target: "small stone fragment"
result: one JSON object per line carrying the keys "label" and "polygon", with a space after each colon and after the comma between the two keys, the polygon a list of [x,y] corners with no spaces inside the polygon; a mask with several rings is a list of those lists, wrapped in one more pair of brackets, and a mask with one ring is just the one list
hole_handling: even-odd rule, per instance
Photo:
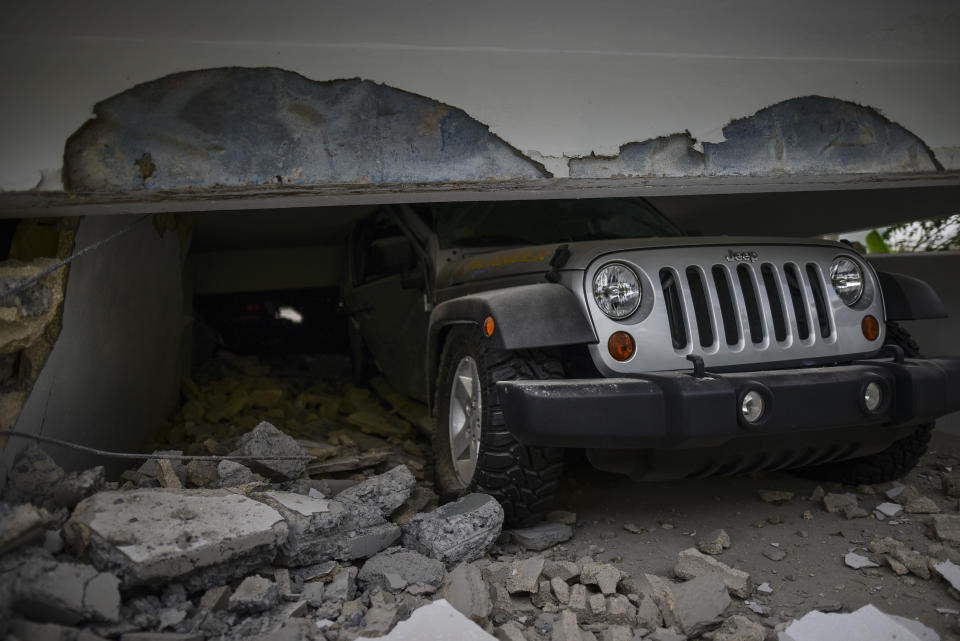
{"label": "small stone fragment", "polygon": [[848,508],[852,508],[857,507],[857,499],[856,495],[849,493],[844,494],[828,493],[823,498],[823,504],[827,512],[834,513],[843,512]]}
{"label": "small stone fragment", "polygon": [[156,468],[158,481],[162,487],[174,489],[182,489],[183,485],[177,473],[174,469],[173,464],[170,459],[162,458],[154,460]]}
{"label": "small stone fragment", "polygon": [[909,501],[904,507],[906,512],[912,514],[933,514],[938,513],[941,511],[937,503],[928,497],[920,496]]}
{"label": "small stone fragment", "polygon": [[559,577],[555,577],[550,580],[551,588],[557,601],[562,605],[568,605],[570,598],[570,588],[568,583]]}
{"label": "small stone fragment", "polygon": [[250,575],[243,580],[228,600],[228,609],[242,613],[253,613],[265,611],[276,605],[280,599],[276,584],[268,579],[257,575]]}
{"label": "small stone fragment", "polygon": [[[252,430],[240,437],[235,450],[230,454],[234,456],[253,456],[259,458],[249,463],[253,469],[270,477],[291,480],[301,477],[307,466],[309,454],[297,441],[264,420]],[[270,455],[288,457],[301,455],[304,459],[271,459]]]}
{"label": "small stone fragment", "polygon": [[224,488],[237,487],[251,483],[263,481],[263,477],[257,475],[246,466],[236,462],[228,460],[221,460],[217,466],[217,478],[216,487]]}
{"label": "small stone fragment", "polygon": [[605,613],[606,609],[606,602],[603,594],[590,594],[587,599],[587,604],[588,612],[595,617],[599,617]]}
{"label": "small stone fragment", "polygon": [[758,493],[762,501],[776,505],[784,505],[789,502],[794,498],[794,493],[786,491],[760,490]]}
{"label": "small stone fragment", "polygon": [[641,535],[647,532],[646,528],[641,527],[631,522],[628,522],[623,524],[623,529],[633,534]]}
{"label": "small stone fragment", "polygon": [[610,564],[592,563],[585,563],[581,569],[580,582],[585,585],[596,585],[604,595],[610,595],[616,593],[617,586],[622,576],[620,572],[617,568]]}
{"label": "small stone fragment", "polygon": [[495,636],[498,641],[526,641],[522,628],[516,623],[511,620],[506,623],[495,630]]}
{"label": "small stone fragment", "polygon": [[366,588],[376,585],[389,591],[391,583],[396,583],[396,579],[388,579],[387,575],[396,575],[406,584],[422,583],[439,587],[444,582],[445,570],[443,564],[439,561],[425,556],[412,550],[395,547],[380,552],[366,561],[357,575],[357,580]]}
{"label": "small stone fragment", "polygon": [[41,538],[45,532],[45,527],[50,520],[50,515],[44,510],[29,503],[20,504],[11,508],[5,503],[0,503],[0,555]]}
{"label": "small stone fragment", "polygon": [[677,620],[682,630],[689,636],[696,636],[717,622],[730,605],[731,601],[726,585],[720,576],[707,574],[671,587],[674,598],[674,609]]}
{"label": "small stone fragment", "polygon": [[764,582],[756,587],[756,591],[763,594],[773,594],[773,589],[768,582]]}
{"label": "small stone fragment", "polygon": [[825,492],[822,486],[816,486],[812,492],[808,500],[818,503],[822,502],[825,495]]}
{"label": "small stone fragment", "polygon": [[844,507],[843,512],[846,519],[849,520],[867,517],[869,513],[864,509],[856,505]]}
{"label": "small stone fragment", "polygon": [[573,535],[573,530],[569,525],[552,522],[544,522],[531,527],[507,531],[513,542],[527,550],[536,551],[543,551],[555,545],[569,540]]}
{"label": "small stone fragment", "polygon": [[756,623],[741,615],[733,615],[725,620],[723,624],[716,630],[713,633],[712,641],[764,641],[766,638],[766,629],[763,625]]}
{"label": "small stone fragment", "polygon": [[731,541],[729,536],[724,529],[719,529],[711,532],[697,542],[697,548],[705,554],[716,555],[721,554],[723,550],[731,547]]}
{"label": "small stone fragment", "polygon": [[231,591],[229,586],[224,585],[211,588],[206,591],[201,598],[199,604],[200,608],[212,612],[218,611],[227,607]]}
{"label": "small stone fragment", "polygon": [[893,517],[900,513],[903,508],[899,504],[890,502],[883,502],[876,506],[875,510],[886,517]]}
{"label": "small stone fragment", "polygon": [[559,619],[554,623],[552,634],[551,641],[583,641],[583,637],[578,623],[576,613],[570,610],[561,611]]}
{"label": "small stone fragment", "polygon": [[935,572],[951,585],[954,591],[960,592],[960,566],[950,561],[942,561],[931,566]]}
{"label": "small stone fragment", "polygon": [[580,576],[580,566],[576,563],[569,561],[563,561],[547,560],[544,566],[543,573],[548,579],[559,578],[565,581],[569,581]]}
{"label": "small stone fragment", "polygon": [[748,598],[752,591],[753,586],[749,574],[741,570],[733,568],[709,556],[703,554],[694,548],[689,548],[680,552],[674,570],[675,575],[682,579],[690,579],[708,574],[720,576],[723,580],[731,594],[742,599]]}
{"label": "small stone fragment", "polygon": [[848,552],[844,557],[844,563],[849,567],[854,569],[873,568],[879,567],[879,565],[868,558],[854,552]]}
{"label": "small stone fragment", "polygon": [[954,515],[933,515],[931,522],[932,529],[936,538],[949,543],[960,544],[960,516]]}
{"label": "small stone fragment", "polygon": [[510,565],[510,572],[505,584],[506,588],[510,594],[514,594],[522,592],[531,593],[537,592],[539,588],[539,582],[540,576],[544,567],[545,560],[541,555],[527,559],[515,561]]}
{"label": "small stone fragment", "polygon": [[488,587],[482,576],[481,571],[475,566],[471,564],[461,563],[449,573],[443,583],[441,594],[449,603],[466,617],[479,624],[484,624],[492,609]]}
{"label": "small stone fragment", "polygon": [[304,584],[301,593],[301,597],[305,600],[312,606],[316,608],[320,607],[324,601],[325,584],[321,581],[312,581]]}
{"label": "small stone fragment", "polygon": [[218,467],[218,463],[214,461],[192,460],[187,463],[185,467],[188,485],[193,487],[206,488],[211,488],[216,486],[219,480]]}
{"label": "small stone fragment", "polygon": [[920,494],[914,486],[910,485],[899,485],[892,488],[885,493],[888,498],[895,502],[904,506],[920,496]]}
{"label": "small stone fragment", "polygon": [[787,552],[778,546],[768,545],[762,549],[762,555],[773,561],[778,562],[783,560],[787,556]]}
{"label": "small stone fragment", "polygon": [[346,602],[354,598],[356,591],[356,580],[358,575],[358,571],[356,567],[350,566],[341,569],[325,587],[324,592],[324,600],[340,603]]}
{"label": "small stone fragment", "polygon": [[801,513],[801,518],[804,520],[811,520],[815,518],[813,514],[810,510],[806,510]]}
{"label": "small stone fragment", "polygon": [[440,507],[432,512],[416,514],[403,528],[403,545],[451,566],[461,562],[469,562],[482,557],[500,535],[504,516],[503,509],[494,498],[484,494],[474,493]]}
{"label": "small stone fragment", "polygon": [[399,465],[383,474],[374,476],[356,485],[341,492],[336,495],[337,501],[347,504],[357,504],[377,508],[383,517],[388,517],[408,500],[416,484],[416,480],[406,465]]}

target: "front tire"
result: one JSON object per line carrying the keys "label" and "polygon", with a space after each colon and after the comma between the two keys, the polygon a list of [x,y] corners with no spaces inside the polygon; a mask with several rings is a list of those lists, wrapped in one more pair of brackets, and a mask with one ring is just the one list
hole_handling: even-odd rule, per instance
{"label": "front tire", "polygon": [[516,440],[506,427],[496,388],[497,381],[563,378],[563,366],[556,357],[542,350],[512,351],[494,349],[476,327],[454,327],[448,335],[440,361],[436,390],[436,425],[433,438],[436,483],[441,499],[450,500],[471,492],[482,492],[495,497],[504,508],[506,522],[513,526],[529,525],[542,519],[549,508],[562,472],[563,450],[558,448],[528,447]]}
{"label": "front tire", "polygon": [[[804,475],[815,480],[834,481],[849,485],[873,484],[886,482],[901,478],[916,466],[922,456],[926,453],[935,421],[919,425],[913,433],[896,441],[884,450],[869,456],[806,468],[802,471]],[[887,334],[885,343],[898,346],[903,349],[905,357],[920,357],[919,346],[905,328],[892,321],[887,323]]]}

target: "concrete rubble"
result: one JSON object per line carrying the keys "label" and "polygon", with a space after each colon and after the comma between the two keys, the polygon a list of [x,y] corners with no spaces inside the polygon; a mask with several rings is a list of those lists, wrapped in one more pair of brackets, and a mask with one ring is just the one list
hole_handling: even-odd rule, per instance
{"label": "concrete rubble", "polygon": [[866,605],[852,613],[830,614],[814,611],[793,622],[780,633],[778,641],[939,641],[940,637],[927,627],[910,620],[887,615],[872,605]]}
{"label": "concrete rubble", "polygon": [[486,495],[474,493],[440,507],[430,513],[414,515],[403,527],[403,545],[444,562],[449,566],[478,559],[500,537],[504,516],[503,509],[495,499]]}

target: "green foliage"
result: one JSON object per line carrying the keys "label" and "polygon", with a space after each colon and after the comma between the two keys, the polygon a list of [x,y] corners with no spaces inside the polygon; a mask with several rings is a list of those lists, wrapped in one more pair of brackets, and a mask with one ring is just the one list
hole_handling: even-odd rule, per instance
{"label": "green foliage", "polygon": [[877,230],[873,230],[866,236],[865,240],[867,252],[871,254],[890,253],[890,249],[880,234]]}
{"label": "green foliage", "polygon": [[960,214],[950,216],[904,223],[887,228],[883,233],[882,237],[891,252],[914,252],[960,250]]}

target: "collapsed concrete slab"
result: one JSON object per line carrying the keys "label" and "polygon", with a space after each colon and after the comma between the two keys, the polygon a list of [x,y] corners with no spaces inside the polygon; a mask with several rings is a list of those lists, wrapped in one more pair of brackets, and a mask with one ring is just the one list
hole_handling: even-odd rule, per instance
{"label": "collapsed concrete slab", "polygon": [[253,569],[274,559],[279,545],[287,539],[288,527],[280,513],[264,503],[224,490],[184,490],[145,489],[123,492],[102,492],[80,502],[64,529],[67,540],[77,553],[98,568],[116,573],[125,587],[179,581],[191,590],[198,590],[246,575]]}
{"label": "collapsed concrete slab", "polygon": [[495,499],[485,494],[473,493],[428,513],[416,514],[403,528],[403,545],[450,565],[476,560],[485,554],[501,533],[504,517],[503,509]]}

